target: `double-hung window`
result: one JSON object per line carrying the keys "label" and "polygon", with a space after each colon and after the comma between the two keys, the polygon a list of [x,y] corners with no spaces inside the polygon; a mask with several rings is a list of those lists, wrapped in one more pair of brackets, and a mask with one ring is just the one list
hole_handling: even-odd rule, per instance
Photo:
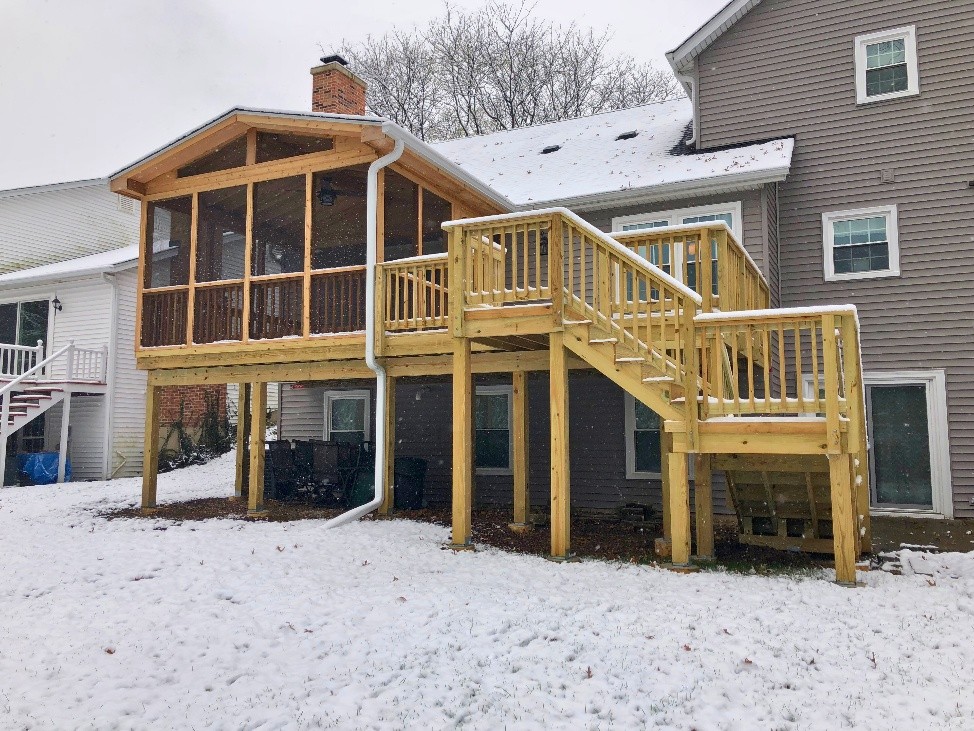
{"label": "double-hung window", "polygon": [[661,426],[659,416],[649,408],[629,394],[625,395],[626,462],[626,478],[659,478],[661,473],[661,449],[660,436]]}
{"label": "double-hung window", "polygon": [[329,441],[351,443],[368,442],[370,437],[370,424],[369,391],[329,391],[324,394],[325,420],[324,440]]}
{"label": "double-hung window", "polygon": [[477,386],[474,407],[475,425],[475,466],[478,473],[485,474],[511,474],[512,434],[512,386],[497,385],[495,386]]}
{"label": "double-hung window", "polygon": [[823,215],[823,225],[825,256],[825,281],[895,276],[899,275],[899,255],[896,205],[875,208],[827,213]]}
{"label": "double-hung window", "polygon": [[911,26],[857,37],[855,43],[857,104],[861,104],[919,94],[916,30],[915,26]]}

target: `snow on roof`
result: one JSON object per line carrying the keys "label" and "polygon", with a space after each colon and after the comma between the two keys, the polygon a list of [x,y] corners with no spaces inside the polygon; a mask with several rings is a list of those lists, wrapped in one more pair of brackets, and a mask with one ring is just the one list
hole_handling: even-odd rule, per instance
{"label": "snow on roof", "polygon": [[122,269],[137,262],[139,254],[139,246],[135,244],[130,246],[8,273],[0,275],[0,287],[31,284],[44,281],[69,279]]}
{"label": "snow on roof", "polygon": [[696,194],[732,185],[755,185],[783,180],[788,173],[793,149],[792,139],[783,139],[724,150],[689,154],[674,153],[692,119],[692,103],[686,99],[677,99],[575,119],[433,144],[434,149],[523,208],[556,203],[604,205],[633,197],[650,195],[659,198],[681,194]]}
{"label": "snow on roof", "polygon": [[4,190],[0,190],[0,199],[10,198],[19,196],[85,187],[104,186],[108,186],[109,178],[94,178],[50,184],[38,185]]}

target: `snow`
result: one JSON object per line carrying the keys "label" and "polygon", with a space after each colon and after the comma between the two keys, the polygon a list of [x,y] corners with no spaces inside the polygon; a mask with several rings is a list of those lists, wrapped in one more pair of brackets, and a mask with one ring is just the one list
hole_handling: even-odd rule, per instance
{"label": "snow", "polygon": [[814,316],[832,314],[846,315],[850,314],[857,315],[857,309],[855,305],[841,305],[797,307],[770,309],[730,311],[726,312],[718,311],[698,314],[694,318],[694,322],[702,322],[747,319],[756,319],[767,317],[786,319],[793,317]]}
{"label": "snow", "polygon": [[[432,148],[521,207],[647,189],[681,186],[704,185],[716,188],[747,176],[754,182],[784,179],[789,170],[794,143],[790,138],[724,150],[690,155],[677,155],[670,152],[679,144],[692,118],[692,102],[683,98],[580,118],[433,144]],[[638,130],[638,136],[627,140],[616,140],[620,134]],[[556,152],[541,155],[541,150],[554,144],[562,147]]]}
{"label": "snow", "polygon": [[[0,548],[4,579],[0,588],[0,727],[58,729],[214,728],[219,729],[402,728],[635,729],[971,729],[974,707],[967,668],[974,667],[974,556],[904,552],[906,576],[861,572],[862,588],[846,590],[828,582],[833,572],[791,577],[704,572],[686,576],[647,566],[589,561],[564,565],[486,548],[470,554],[442,550],[448,529],[407,521],[368,521],[326,531],[319,520],[284,524],[221,520],[175,523],[163,520],[104,520],[97,513],[136,501],[139,480],[6,489],[0,492]],[[161,501],[229,494],[233,459],[159,476]]]}

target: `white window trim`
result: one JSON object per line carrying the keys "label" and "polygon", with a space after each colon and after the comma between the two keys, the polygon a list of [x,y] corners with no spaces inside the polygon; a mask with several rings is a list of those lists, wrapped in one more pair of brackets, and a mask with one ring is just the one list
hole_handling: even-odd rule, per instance
{"label": "white window trim", "polygon": [[[508,430],[509,436],[508,467],[502,468],[475,467],[475,473],[480,475],[508,476],[513,474],[513,390],[513,385],[490,385],[476,386],[475,395],[503,395],[507,396],[508,414]],[[474,452],[474,462],[477,456]],[[473,431],[476,432],[476,426]]]}
{"label": "white window trim", "polygon": [[367,390],[329,390],[324,392],[324,420],[323,439],[331,442],[331,426],[332,404],[334,400],[355,398],[364,400],[364,441],[369,442],[371,438],[371,410],[370,406],[371,392]]}
{"label": "white window trim", "polygon": [[[856,91],[857,101],[859,105],[917,95],[921,92],[919,86],[916,26],[908,26],[856,37],[854,47],[856,74]],[[874,44],[903,38],[905,42],[905,47],[908,81],[908,88],[902,91],[872,96],[866,96],[866,73],[867,69],[866,46]]]}
{"label": "white window trim", "polygon": [[[635,399],[630,393],[625,393],[625,413],[624,417],[626,462],[626,479],[653,479],[662,480],[662,475],[658,472],[635,471],[635,441],[634,437],[635,427]],[[663,424],[661,419],[660,425],[661,431]]]}
{"label": "white window trim", "polygon": [[[824,279],[829,282],[851,280],[896,277],[900,275],[898,228],[898,213],[896,204],[860,209],[822,213],[824,264]],[[833,253],[834,245],[834,222],[872,217],[885,216],[887,220],[887,232],[889,255],[889,269],[865,272],[843,273],[835,274]]]}
{"label": "white window trim", "polygon": [[[947,409],[946,378],[945,370],[881,371],[863,372],[863,382],[865,386],[882,385],[926,385],[929,450],[931,462],[932,509],[926,510],[870,507],[870,515],[893,515],[951,519],[953,515],[953,495],[950,462],[950,450]],[[812,396],[812,375],[804,375],[806,397]]]}
{"label": "white window trim", "polygon": [[719,204],[661,211],[651,211],[639,214],[616,217],[612,218],[612,231],[621,231],[623,226],[654,221],[668,220],[670,225],[681,225],[683,217],[727,213],[731,213],[733,218],[732,231],[739,242],[743,241],[742,228],[742,201],[734,201]]}

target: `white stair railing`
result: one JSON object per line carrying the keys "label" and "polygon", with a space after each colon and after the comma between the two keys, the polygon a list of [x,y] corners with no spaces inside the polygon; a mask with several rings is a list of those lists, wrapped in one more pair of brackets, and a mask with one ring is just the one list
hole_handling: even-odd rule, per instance
{"label": "white stair railing", "polygon": [[35,346],[28,346],[9,344],[0,344],[0,379],[14,378],[31,369],[44,358],[44,345],[42,340]]}

